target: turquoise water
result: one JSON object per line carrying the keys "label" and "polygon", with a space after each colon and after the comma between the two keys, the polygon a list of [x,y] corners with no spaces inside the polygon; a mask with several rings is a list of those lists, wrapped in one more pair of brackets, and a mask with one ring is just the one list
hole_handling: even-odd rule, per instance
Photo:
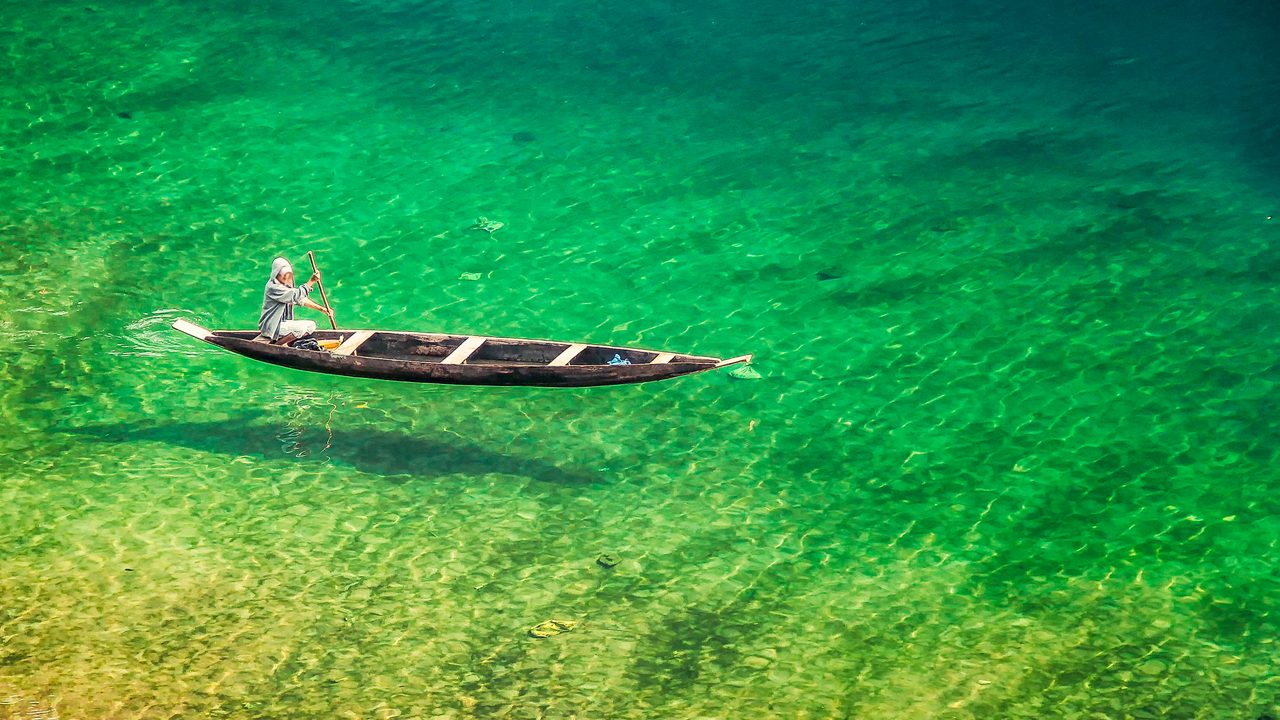
{"label": "turquoise water", "polygon": [[[1247,718],[1277,715],[1277,399],[1280,83],[1274,7],[1100,4],[1045,9],[974,3],[676,5],[671,3],[333,2],[319,8],[285,2],[4,4],[0,149],[0,336],[9,347],[0,381],[0,717]],[[658,384],[577,390],[420,386],[303,374],[220,352],[167,329],[177,316],[211,327],[252,327],[272,256],[303,262],[315,250],[341,325],[594,341],[723,356],[754,352],[760,381],[709,373]],[[541,640],[527,631],[550,618],[579,624]],[[480,215],[506,223],[493,235],[469,229]]]}

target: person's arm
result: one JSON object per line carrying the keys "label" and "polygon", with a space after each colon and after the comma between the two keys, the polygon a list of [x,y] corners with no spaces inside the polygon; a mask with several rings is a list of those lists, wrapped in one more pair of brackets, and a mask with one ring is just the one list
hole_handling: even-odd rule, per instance
{"label": "person's arm", "polygon": [[304,298],[299,303],[304,307],[322,312],[327,315],[332,315],[332,309],[328,310],[324,307],[308,299]]}
{"label": "person's arm", "polygon": [[312,291],[319,278],[318,274],[313,274],[310,280],[300,286],[290,288],[277,283],[269,284],[267,288],[267,296],[275,302],[291,304],[303,304],[306,298]]}
{"label": "person's arm", "polygon": [[267,297],[272,301],[283,304],[298,304],[302,302],[310,292],[310,288],[305,285],[297,287],[287,287],[278,283],[273,283],[267,287]]}
{"label": "person's arm", "polygon": [[[300,300],[300,304],[304,307],[318,311],[332,318],[333,316],[333,311],[304,297]],[[308,295],[311,291],[311,288],[321,280],[318,270],[313,272],[312,276],[304,285],[307,289]]]}

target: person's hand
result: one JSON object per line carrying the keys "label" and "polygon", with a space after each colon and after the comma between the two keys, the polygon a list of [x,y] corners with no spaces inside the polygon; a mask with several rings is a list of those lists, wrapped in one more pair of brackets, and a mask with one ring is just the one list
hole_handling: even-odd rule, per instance
{"label": "person's hand", "polygon": [[312,277],[311,275],[309,282],[318,283],[321,279],[321,275],[319,271],[313,271]]}
{"label": "person's hand", "polygon": [[331,318],[335,317],[334,316],[334,311],[332,307],[322,309],[322,312]]}

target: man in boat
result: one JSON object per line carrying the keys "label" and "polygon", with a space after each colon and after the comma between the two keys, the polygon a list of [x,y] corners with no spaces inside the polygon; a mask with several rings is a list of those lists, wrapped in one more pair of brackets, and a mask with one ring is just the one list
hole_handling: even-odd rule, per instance
{"label": "man in boat", "polygon": [[273,260],[270,277],[265,287],[264,300],[259,323],[260,337],[276,344],[288,344],[316,331],[316,322],[294,319],[293,306],[299,305],[316,310],[332,317],[332,311],[306,298],[320,280],[320,272],[314,272],[308,281],[300,286],[294,288],[294,275],[292,267],[286,259],[278,257]]}

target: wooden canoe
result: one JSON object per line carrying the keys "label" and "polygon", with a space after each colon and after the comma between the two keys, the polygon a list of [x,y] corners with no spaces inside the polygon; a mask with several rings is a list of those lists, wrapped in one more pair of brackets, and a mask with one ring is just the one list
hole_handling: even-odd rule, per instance
{"label": "wooden canoe", "polygon": [[[305,350],[254,340],[260,334],[255,330],[207,330],[183,319],[174,321],[172,328],[221,348],[257,360],[286,367],[328,374],[416,382],[475,385],[565,387],[599,386],[654,381],[750,362],[750,354],[728,359],[601,345],[512,338],[371,330],[319,330],[313,334],[318,341],[343,341],[334,351]],[[609,364],[615,355],[631,364]]]}

